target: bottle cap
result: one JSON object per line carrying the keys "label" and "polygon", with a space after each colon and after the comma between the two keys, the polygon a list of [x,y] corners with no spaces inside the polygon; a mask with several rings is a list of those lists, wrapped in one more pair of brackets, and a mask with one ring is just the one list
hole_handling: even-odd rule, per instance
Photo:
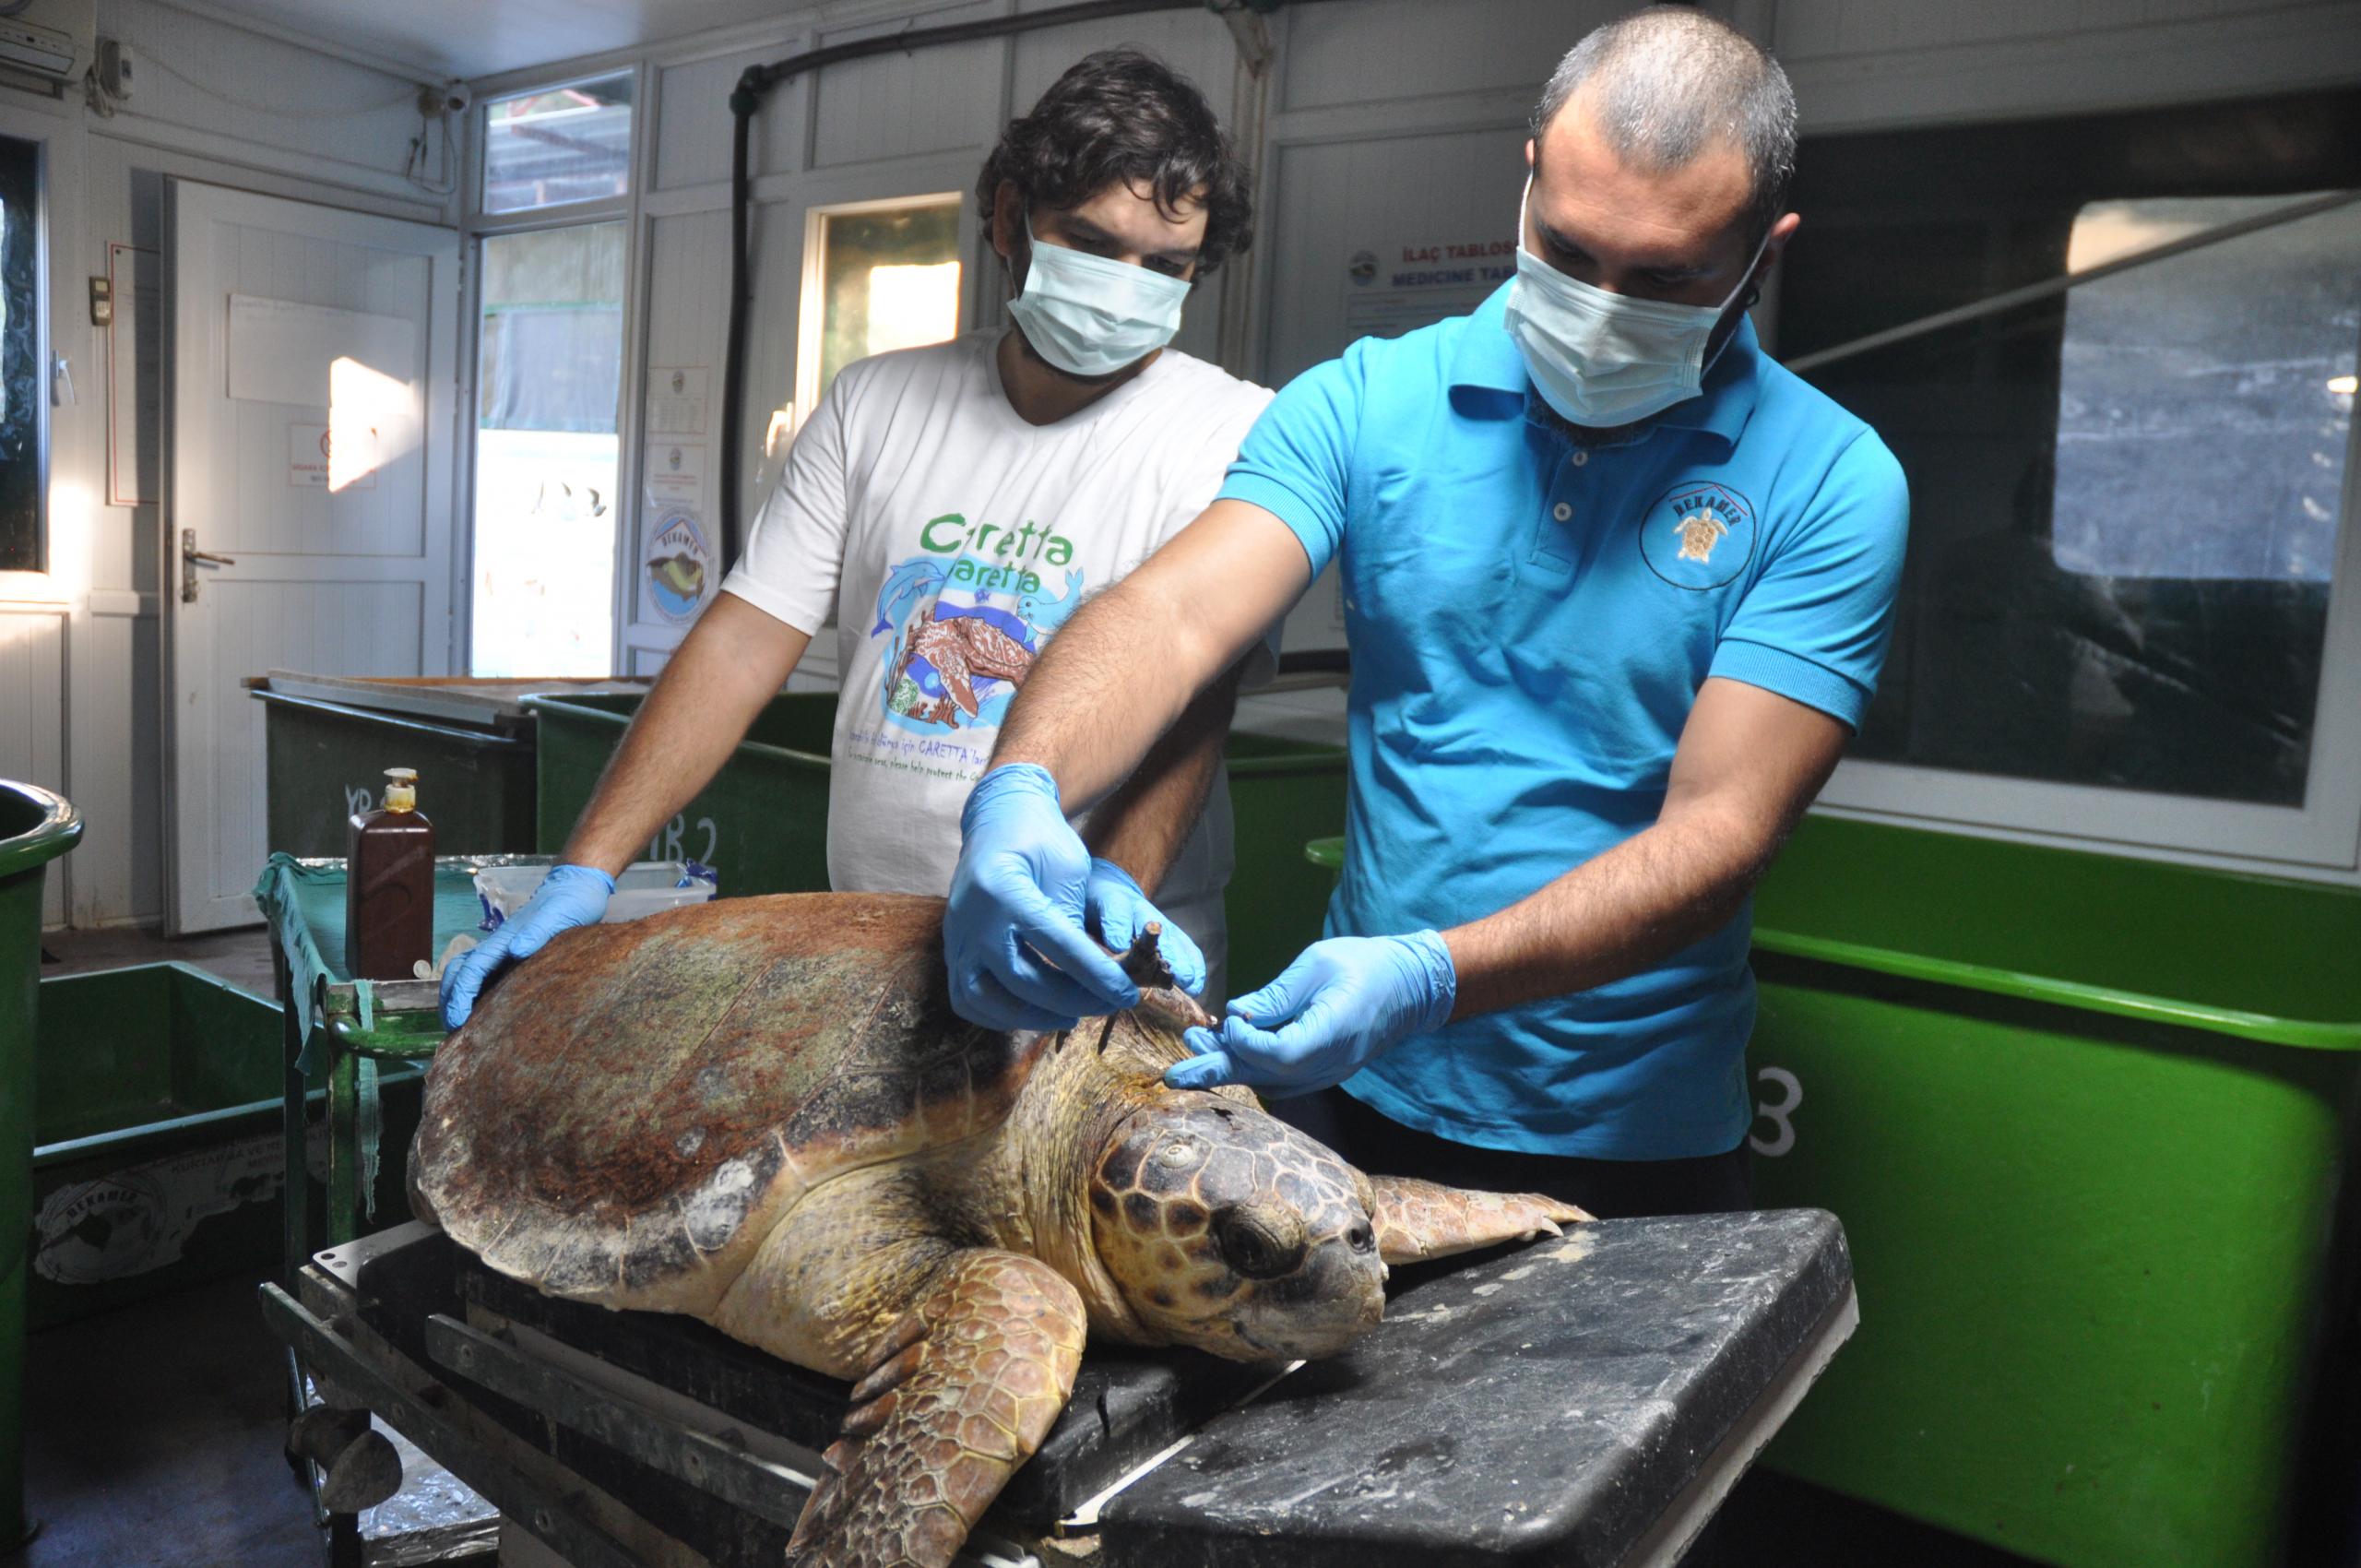
{"label": "bottle cap", "polygon": [[416,782],[418,776],[414,768],[396,767],[384,770],[389,781],[385,792],[384,808],[390,812],[405,813],[416,810]]}

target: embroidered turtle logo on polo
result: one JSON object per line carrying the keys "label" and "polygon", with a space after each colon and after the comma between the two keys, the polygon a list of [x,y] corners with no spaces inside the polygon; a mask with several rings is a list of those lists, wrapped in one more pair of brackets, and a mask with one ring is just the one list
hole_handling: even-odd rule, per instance
{"label": "embroidered turtle logo on polo", "polygon": [[1695,590],[1713,589],[1735,580],[1750,563],[1757,542],[1757,523],[1752,505],[1740,493],[1718,481],[1698,481],[1682,483],[1668,491],[1643,514],[1640,530],[1640,549],[1651,570],[1674,587]]}

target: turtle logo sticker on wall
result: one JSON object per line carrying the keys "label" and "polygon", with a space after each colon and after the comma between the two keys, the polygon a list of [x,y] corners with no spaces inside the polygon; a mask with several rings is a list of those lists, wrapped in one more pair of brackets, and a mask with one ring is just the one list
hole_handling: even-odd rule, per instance
{"label": "turtle logo sticker on wall", "polygon": [[648,550],[645,565],[647,596],[657,613],[667,621],[683,624],[695,618],[707,587],[709,555],[695,516],[683,510],[666,513]]}
{"label": "turtle logo sticker on wall", "polygon": [[1678,588],[1701,590],[1722,587],[1737,578],[1748,567],[1756,548],[1757,525],[1752,505],[1744,496],[1723,483],[1701,481],[1681,484],[1669,491],[1643,515],[1639,545],[1649,566],[1660,577]]}

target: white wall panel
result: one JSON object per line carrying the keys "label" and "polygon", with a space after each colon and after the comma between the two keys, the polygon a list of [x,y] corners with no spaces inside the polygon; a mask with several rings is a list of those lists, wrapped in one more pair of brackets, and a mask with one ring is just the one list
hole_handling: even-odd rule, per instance
{"label": "white wall panel", "polygon": [[[77,925],[154,920],[161,909],[158,579],[161,526],[156,507],[105,505],[109,371],[106,333],[89,325],[82,279],[107,273],[110,242],[157,250],[162,177],[171,174],[413,220],[449,220],[454,204],[403,179],[409,139],[420,130],[412,82],[152,0],[100,0],[100,32],[128,42],[141,62],[139,94],[110,119],[87,113],[78,98],[58,104],[0,92],[0,130],[50,138],[49,207],[53,341],[73,368],[80,402],[53,412],[51,573],[0,594],[55,598],[66,613],[46,619],[72,650],[49,687],[61,705],[60,783],[90,824],[85,841],[70,858],[71,919]],[[356,277],[350,303],[364,309],[399,280]],[[290,258],[297,287],[307,267],[337,269],[336,257]],[[0,702],[25,700],[14,671],[0,675]],[[284,475],[283,421],[271,469]]]}
{"label": "white wall panel", "polygon": [[[813,166],[825,167],[873,161],[989,142],[1002,99],[1005,45],[997,42],[979,42],[875,56],[827,68],[821,76],[814,93]],[[817,41],[823,46],[901,30],[907,24],[921,29],[999,15],[999,5],[984,4],[917,10],[905,21],[825,32]]]}
{"label": "white wall panel", "polygon": [[[1236,53],[1227,25],[1208,11],[1155,13],[1102,22],[1056,28],[1023,35],[1014,41],[1010,99],[1012,114],[1022,114],[1065,69],[1093,51],[1122,45],[1139,47],[1194,81],[1227,119],[1229,110]],[[1027,0],[1022,10],[1051,8],[1060,0]]]}
{"label": "white wall panel", "polygon": [[2005,4],[1936,6],[1913,0],[1777,0],[1773,45],[1793,77],[1806,133],[2071,113],[2292,90],[2361,80],[2361,5],[2346,0],[2012,0]]}
{"label": "white wall panel", "polygon": [[[656,136],[654,184],[659,190],[675,190],[726,181],[730,176],[733,121],[728,100],[745,67],[779,61],[802,51],[805,40],[800,35],[734,53],[665,66],[659,73],[658,114],[648,133]],[[808,81],[799,78],[773,89],[756,113],[750,141],[752,169],[755,176],[793,172],[803,164],[803,135],[808,116]]]}
{"label": "white wall panel", "polygon": [[1488,130],[1282,147],[1271,172],[1279,208],[1271,221],[1267,365],[1275,385],[1342,350],[1354,335],[1346,320],[1358,289],[1347,274],[1353,255],[1365,249],[1380,255],[1382,270],[1396,264],[1404,244],[1513,241],[1523,172],[1521,126]]}
{"label": "white wall panel", "polygon": [[[645,290],[646,358],[650,384],[675,367],[705,369],[710,389],[706,430],[700,437],[707,464],[706,526],[708,549],[718,554],[719,430],[731,223],[726,209],[658,218],[650,222]],[[625,513],[630,551],[623,563],[626,582],[623,616],[627,674],[639,672],[629,650],[651,638],[669,647],[685,629],[659,620],[641,621],[641,583],[655,526],[644,493],[631,497]],[[794,287],[793,276],[783,278],[775,256],[765,268],[759,290],[764,293]],[[626,410],[626,440],[637,438],[643,425],[639,410]]]}
{"label": "white wall panel", "polygon": [[1559,58],[1592,26],[1632,7],[1612,0],[1351,0],[1287,10],[1282,105],[1287,111],[1508,89],[1536,96]]}
{"label": "white wall panel", "polygon": [[[58,609],[0,607],[0,776],[70,794],[65,765],[65,690],[67,619]],[[44,886],[43,924],[62,924],[66,908],[67,873],[54,861]]]}
{"label": "white wall panel", "polygon": [[100,0],[99,31],[130,45],[141,66],[137,94],[105,128],[212,157],[260,156],[263,168],[282,167],[293,160],[344,183],[428,200],[401,178],[409,139],[420,128],[415,83],[321,54],[270,36],[267,29],[239,27],[146,0]]}
{"label": "white wall panel", "polygon": [[2058,37],[2079,33],[2127,30],[2192,20],[2223,20],[2305,8],[2304,0],[1989,0],[1975,6],[1937,6],[1915,0],[1783,0],[1777,10],[1777,49],[1784,59],[1797,61],[1854,54],[1929,51],[2016,39]]}

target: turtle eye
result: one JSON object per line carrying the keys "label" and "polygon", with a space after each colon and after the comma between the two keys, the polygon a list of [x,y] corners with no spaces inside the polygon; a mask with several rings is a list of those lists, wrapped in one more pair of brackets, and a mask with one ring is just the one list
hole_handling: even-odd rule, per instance
{"label": "turtle eye", "polygon": [[1220,1210],[1212,1219],[1213,1235],[1225,1260],[1237,1274],[1251,1279],[1272,1279],[1289,1274],[1300,1265],[1310,1247],[1302,1220],[1293,1211],[1275,1206],[1240,1205]]}
{"label": "turtle eye", "polygon": [[1367,1221],[1355,1224],[1347,1233],[1346,1240],[1350,1249],[1357,1253],[1369,1253],[1374,1249],[1375,1243],[1372,1227]]}

